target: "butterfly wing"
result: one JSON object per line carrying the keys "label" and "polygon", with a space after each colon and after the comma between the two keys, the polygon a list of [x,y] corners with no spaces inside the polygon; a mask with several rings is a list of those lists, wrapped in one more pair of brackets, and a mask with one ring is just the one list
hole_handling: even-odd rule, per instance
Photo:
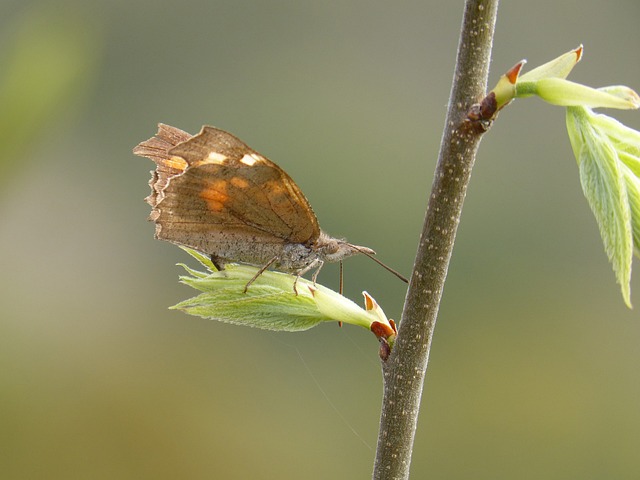
{"label": "butterfly wing", "polygon": [[[152,159],[156,163],[157,169],[151,172],[153,177],[148,181],[152,191],[145,201],[155,208],[157,204],[162,198],[164,190],[170,177],[183,173],[187,166],[186,160],[177,157],[173,157],[168,154],[169,150],[177,145],[190,139],[192,135],[177,128],[163,124],[158,124],[158,133],[153,137],[135,147],[133,151],[134,154]],[[153,219],[153,213],[150,219]]]}
{"label": "butterfly wing", "polygon": [[266,257],[272,258],[285,243],[310,244],[319,237],[320,231],[317,220],[307,200],[292,179],[279,167],[232,135],[216,128],[205,126],[199,134],[173,145],[180,137],[179,130],[172,127],[161,126],[155,137],[139,145],[133,152],[153,159],[158,166],[151,181],[152,193],[147,200],[153,207],[151,217],[156,223],[156,235],[160,238],[226,258],[260,264]]}

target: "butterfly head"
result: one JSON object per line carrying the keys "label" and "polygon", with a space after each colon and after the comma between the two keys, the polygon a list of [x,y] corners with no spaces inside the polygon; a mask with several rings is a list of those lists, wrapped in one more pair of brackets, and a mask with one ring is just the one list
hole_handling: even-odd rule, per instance
{"label": "butterfly head", "polygon": [[326,262],[336,262],[353,255],[361,253],[368,255],[373,255],[376,253],[371,249],[366,247],[356,246],[340,239],[334,238],[322,232],[315,245],[313,248],[320,259]]}
{"label": "butterfly head", "polygon": [[343,240],[331,237],[322,231],[320,236],[313,248],[316,252],[320,260],[328,262],[335,262],[340,261],[345,258],[357,254],[363,254],[368,257],[399,278],[406,283],[409,281],[403,276],[374,257],[375,251],[367,247],[359,246],[351,244]]}

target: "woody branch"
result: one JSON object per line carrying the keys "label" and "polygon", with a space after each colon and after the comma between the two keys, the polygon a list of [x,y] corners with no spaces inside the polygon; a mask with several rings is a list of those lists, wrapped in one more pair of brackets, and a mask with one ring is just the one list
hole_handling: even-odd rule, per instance
{"label": "woody branch", "polygon": [[478,122],[470,121],[467,115],[472,105],[483,97],[486,87],[498,0],[467,0],[465,7],[453,81],[439,156],[420,240],[395,346],[387,362],[383,363],[384,391],[379,433],[373,479],[408,479],[414,438],[431,343],[442,293],[464,200],[477,150],[483,131]]}

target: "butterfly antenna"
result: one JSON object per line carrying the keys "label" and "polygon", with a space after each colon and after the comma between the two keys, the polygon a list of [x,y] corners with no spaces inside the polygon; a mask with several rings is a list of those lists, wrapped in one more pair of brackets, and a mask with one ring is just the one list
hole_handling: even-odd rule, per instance
{"label": "butterfly antenna", "polygon": [[405,283],[409,283],[408,279],[401,274],[385,264],[381,261],[376,258],[371,254],[367,252],[355,245],[350,245],[351,247],[368,257],[378,264],[397,277]]}

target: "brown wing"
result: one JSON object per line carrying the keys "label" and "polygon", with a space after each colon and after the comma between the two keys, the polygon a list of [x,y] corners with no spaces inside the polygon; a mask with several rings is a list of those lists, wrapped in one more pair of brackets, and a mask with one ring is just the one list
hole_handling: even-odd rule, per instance
{"label": "brown wing", "polygon": [[232,135],[216,128],[205,126],[199,134],[165,150],[164,154],[148,150],[162,142],[171,143],[161,125],[157,136],[138,146],[134,152],[151,158],[159,165],[152,183],[153,192],[148,201],[154,207],[151,217],[157,224],[157,237],[214,254],[219,253],[215,246],[218,242],[224,250],[229,250],[231,243],[249,240],[258,243],[307,243],[316,240],[320,234],[317,220],[307,200],[294,182],[283,170]]}
{"label": "brown wing", "polygon": [[[154,209],[158,202],[162,199],[163,191],[171,177],[181,173],[186,169],[187,165],[186,161],[178,157],[173,157],[168,154],[169,150],[177,145],[190,139],[192,135],[177,128],[162,124],[158,124],[158,134],[148,140],[141,143],[134,148],[133,153],[137,155],[146,157],[151,159],[157,164],[157,169],[152,172],[152,177],[149,182],[151,189],[151,194],[145,199]],[[155,220],[153,210],[150,219]]]}

